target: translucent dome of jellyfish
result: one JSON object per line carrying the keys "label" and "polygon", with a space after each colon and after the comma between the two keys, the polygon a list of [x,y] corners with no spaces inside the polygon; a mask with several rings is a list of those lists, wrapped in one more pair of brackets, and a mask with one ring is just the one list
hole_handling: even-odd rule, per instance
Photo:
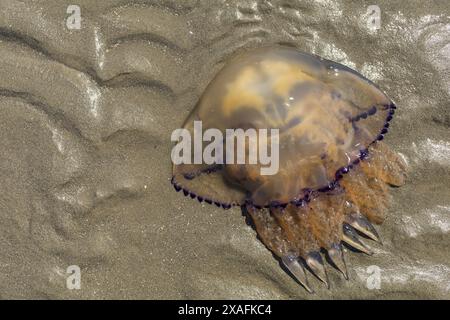
{"label": "translucent dome of jellyfish", "polygon": [[[326,253],[334,266],[348,279],[342,245],[344,243],[371,256],[373,250],[361,239],[361,235],[376,241],[381,241],[373,225],[382,223],[389,204],[389,187],[403,185],[406,177],[406,166],[402,159],[383,142],[396,109],[395,104],[373,83],[355,71],[341,64],[291,48],[278,46],[253,49],[230,60],[209,84],[195,108],[184,124],[184,128],[194,135],[194,121],[201,121],[203,130],[214,128],[226,135],[226,129],[278,129],[279,137],[276,147],[279,151],[279,167],[277,173],[270,175],[261,174],[262,163],[222,163],[204,164],[186,163],[174,165],[172,183],[176,190],[199,200],[225,208],[240,206],[251,218],[259,238],[281,261],[298,281],[311,293],[306,268],[329,287],[329,282],[321,251]],[[224,138],[223,145],[224,150],[228,141]]]}

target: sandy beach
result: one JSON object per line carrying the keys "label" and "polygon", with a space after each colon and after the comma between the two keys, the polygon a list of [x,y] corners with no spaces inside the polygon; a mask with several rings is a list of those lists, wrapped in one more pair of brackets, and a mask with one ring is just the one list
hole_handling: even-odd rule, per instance
{"label": "sandy beach", "polygon": [[[299,1],[113,0],[0,0],[0,197],[0,299],[71,299],[450,299],[450,1],[355,1],[343,0]],[[333,267],[328,267],[331,286],[329,290],[313,276],[309,277],[316,293],[309,294],[285,272],[247,224],[239,208],[225,210],[184,197],[172,188],[171,132],[181,126],[196,104],[206,86],[229,58],[248,49],[268,45],[286,45],[339,62],[356,70],[375,83],[397,104],[398,109],[386,141],[408,164],[409,177],[404,187],[392,189],[393,201],[384,224],[378,228],[384,245],[373,244],[375,254],[371,256],[346,251],[350,280],[346,281]],[[67,288],[68,266],[79,266],[81,274],[80,290]],[[371,28],[368,7],[375,4],[380,10],[379,27]],[[69,4],[80,8],[80,29],[73,28]],[[381,281],[377,289],[367,285],[374,270],[379,270]]]}

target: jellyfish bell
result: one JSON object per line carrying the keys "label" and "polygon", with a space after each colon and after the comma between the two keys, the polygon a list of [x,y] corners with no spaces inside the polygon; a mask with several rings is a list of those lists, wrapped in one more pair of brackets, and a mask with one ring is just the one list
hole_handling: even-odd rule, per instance
{"label": "jellyfish bell", "polygon": [[[354,71],[340,64],[290,48],[280,47],[265,47],[245,53],[231,60],[208,85],[198,104],[184,124],[185,129],[195,134],[195,123],[201,121],[204,130],[210,129],[222,132],[225,138],[227,130],[243,129],[278,130],[280,135],[276,145],[279,156],[276,174],[261,175],[261,163],[234,164],[230,162],[214,170],[207,164],[196,160],[195,165],[174,165],[174,182],[193,193],[212,198],[220,203],[234,205],[252,203],[258,206],[267,206],[271,203],[285,204],[298,200],[311,190],[320,190],[331,187],[338,177],[360,158],[362,153],[387,130],[385,126],[393,104],[386,95],[368,80]],[[227,147],[227,141],[223,141],[224,150],[234,150]],[[201,151],[207,146],[203,140]],[[200,156],[202,151],[193,153]]]}

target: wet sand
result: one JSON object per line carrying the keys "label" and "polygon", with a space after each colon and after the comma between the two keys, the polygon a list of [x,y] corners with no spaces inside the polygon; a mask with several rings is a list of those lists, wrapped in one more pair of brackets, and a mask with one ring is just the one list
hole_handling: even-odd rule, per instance
{"label": "wet sand", "polygon": [[[446,1],[376,2],[381,10],[381,27],[375,31],[367,26],[367,8],[373,2],[335,1],[213,1],[198,1],[64,0],[28,1],[0,0],[0,241],[0,298],[167,299],[221,298],[272,299],[368,298],[381,299],[450,298],[450,3]],[[392,190],[394,200],[386,221],[379,230],[384,246],[374,245],[375,255],[370,257],[348,251],[347,258],[351,281],[345,281],[333,268],[328,268],[332,286],[330,290],[310,276],[316,295],[310,295],[281,269],[269,251],[257,240],[255,231],[246,225],[239,208],[226,211],[189,199],[174,191],[171,185],[170,136],[172,131],[181,126],[207,84],[230,56],[247,49],[270,44],[289,45],[342,63],[359,71],[380,86],[399,106],[386,141],[408,162],[409,176],[406,186]],[[78,4],[81,9],[81,30],[69,30],[66,26],[68,4]],[[70,264],[81,267],[81,290],[70,290],[66,288],[67,268]],[[368,266],[377,266],[381,273],[380,289],[367,289]]]}

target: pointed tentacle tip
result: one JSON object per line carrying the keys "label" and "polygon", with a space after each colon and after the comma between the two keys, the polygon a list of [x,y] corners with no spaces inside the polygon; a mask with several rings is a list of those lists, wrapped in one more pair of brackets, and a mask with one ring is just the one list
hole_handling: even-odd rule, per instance
{"label": "pointed tentacle tip", "polygon": [[297,257],[293,255],[287,255],[283,257],[282,256],[281,261],[283,264],[300,284],[306,289],[308,293],[313,294],[314,292],[310,286],[308,282],[305,270],[303,266]]}
{"label": "pointed tentacle tip", "polygon": [[373,250],[360,240],[354,228],[345,222],[343,225],[343,235],[342,240],[349,245],[354,248],[368,255],[373,255]]}
{"label": "pointed tentacle tip", "polygon": [[371,239],[381,244],[382,244],[381,238],[375,228],[372,224],[365,216],[360,213],[352,213],[346,217],[346,222],[357,231]]}
{"label": "pointed tentacle tip", "polygon": [[331,261],[334,265],[343,275],[346,280],[349,280],[348,272],[346,264],[344,257],[344,253],[342,249],[342,245],[340,244],[333,244],[329,250],[327,252],[329,257]]}
{"label": "pointed tentacle tip", "polygon": [[320,253],[316,251],[313,251],[308,254],[305,259],[307,265],[316,277],[320,280],[325,283],[328,289],[330,289],[330,285],[328,277],[322,257]]}

